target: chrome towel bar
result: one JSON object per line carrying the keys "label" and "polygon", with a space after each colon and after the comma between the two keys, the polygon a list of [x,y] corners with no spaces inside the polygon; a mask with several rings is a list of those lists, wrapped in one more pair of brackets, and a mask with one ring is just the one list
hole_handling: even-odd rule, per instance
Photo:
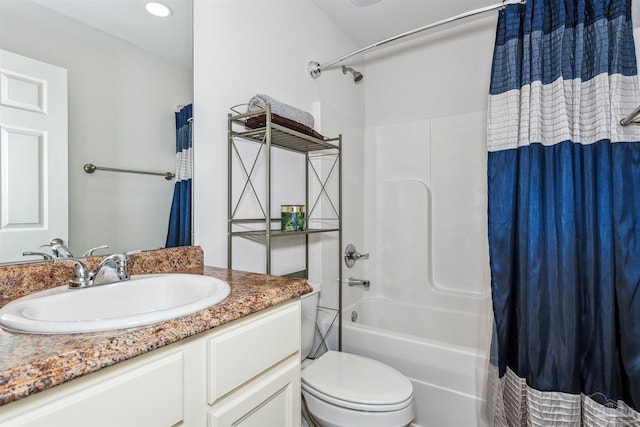
{"label": "chrome towel bar", "polygon": [[90,163],[86,163],[83,168],[86,173],[93,173],[97,170],[100,170],[116,172],[132,173],[150,175],[163,176],[167,180],[171,180],[175,178],[175,174],[170,172],[161,172],[145,171],[126,169],[114,168],[97,166]]}

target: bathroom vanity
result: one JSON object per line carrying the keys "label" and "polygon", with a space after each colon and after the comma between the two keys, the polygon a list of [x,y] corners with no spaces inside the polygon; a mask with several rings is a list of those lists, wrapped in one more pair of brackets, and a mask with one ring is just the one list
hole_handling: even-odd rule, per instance
{"label": "bathroom vanity", "polygon": [[300,305],[299,296],[312,290],[304,280],[284,278],[205,267],[203,273],[227,281],[231,287],[231,295],[220,304],[184,317],[130,330],[68,335],[27,335],[0,331],[0,426],[59,426],[80,425],[103,426],[249,426],[300,426]]}

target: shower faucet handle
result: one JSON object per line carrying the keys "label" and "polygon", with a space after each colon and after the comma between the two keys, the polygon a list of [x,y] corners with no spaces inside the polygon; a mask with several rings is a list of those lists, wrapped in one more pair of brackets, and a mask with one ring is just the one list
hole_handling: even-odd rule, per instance
{"label": "shower faucet handle", "polygon": [[369,253],[363,254],[358,253],[354,245],[352,244],[348,244],[345,249],[344,257],[346,266],[350,268],[354,266],[356,261],[360,259],[369,259]]}

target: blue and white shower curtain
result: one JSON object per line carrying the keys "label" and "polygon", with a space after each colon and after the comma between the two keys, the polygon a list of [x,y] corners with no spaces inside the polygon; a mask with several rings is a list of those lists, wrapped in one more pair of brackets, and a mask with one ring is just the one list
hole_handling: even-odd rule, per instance
{"label": "blue and white shower curtain", "polygon": [[173,198],[170,215],[166,247],[186,246],[191,245],[191,226],[192,178],[192,166],[193,162],[192,151],[192,105],[190,104],[182,108],[175,113],[176,125],[176,179]]}
{"label": "blue and white shower curtain", "polygon": [[511,4],[499,13],[489,100],[488,130],[489,234],[492,296],[495,321],[496,370],[499,377],[494,412],[496,425],[572,426],[589,425],[640,426],[640,125],[622,127],[618,121],[640,105],[630,0],[528,0],[526,4]]}

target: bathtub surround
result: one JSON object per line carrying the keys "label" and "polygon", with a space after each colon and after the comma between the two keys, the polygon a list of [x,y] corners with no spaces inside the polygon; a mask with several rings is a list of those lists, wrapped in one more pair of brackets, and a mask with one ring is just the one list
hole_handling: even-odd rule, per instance
{"label": "bathtub surround", "polygon": [[[444,425],[485,426],[486,367],[490,336],[490,322],[486,319],[490,311],[488,255],[486,231],[486,102],[497,11],[465,21],[463,25],[446,26],[415,40],[365,55],[365,66],[356,67],[366,75],[362,85],[347,90],[364,87],[366,120],[363,146],[354,147],[345,142],[345,175],[354,172],[353,178],[346,177],[345,185],[357,183],[355,187],[345,187],[345,212],[358,206],[362,215],[356,218],[345,216],[345,241],[370,254],[370,259],[358,263],[347,273],[372,281],[368,290],[343,284],[344,307],[372,299],[415,308],[417,321],[409,326],[380,314],[379,330],[368,336],[364,327],[352,335],[351,310],[343,310],[343,324],[349,337],[343,343],[349,351],[383,361],[409,377],[414,386],[417,416],[413,423],[417,426]],[[432,324],[440,325],[450,318],[456,319],[446,335],[425,336]],[[469,334],[476,336],[477,347],[463,350],[464,357],[458,357],[454,347]],[[416,350],[415,357],[398,357],[400,348]],[[323,126],[341,118],[327,114]],[[321,327],[330,322],[332,312],[321,318]],[[331,72],[316,81],[331,79],[337,73]],[[398,206],[402,206],[402,221],[398,221]],[[380,341],[380,335],[386,335],[390,341]],[[353,238],[347,234],[361,229]],[[331,278],[329,271],[321,277]],[[323,282],[323,289],[332,290]]]}
{"label": "bathtub surround", "polygon": [[510,5],[499,15],[490,90],[488,122],[489,239],[491,254],[491,280],[496,333],[496,371],[500,378],[496,392],[495,425],[640,425],[640,269],[636,260],[640,259],[640,229],[634,225],[640,223],[640,171],[637,160],[640,154],[640,125],[620,126],[619,121],[640,105],[640,95],[631,21],[631,2],[624,0],[582,2],[528,0],[525,6]]}
{"label": "bathtub surround", "polygon": [[[414,384],[417,406],[416,425],[450,425],[485,426],[484,410],[486,367],[490,336],[490,315],[488,257],[486,241],[486,139],[486,114],[481,111],[377,125],[371,129],[370,144],[366,146],[367,164],[376,166],[366,170],[368,177],[365,181],[366,231],[363,247],[371,252],[370,259],[354,266],[365,270],[360,276],[371,280],[371,289],[364,292],[351,288],[344,290],[347,304],[358,304],[358,292],[364,306],[372,306],[371,300],[384,302],[373,319],[362,320],[366,325],[373,321],[377,331],[372,334],[350,321],[351,310],[344,310],[343,325],[347,325],[349,338],[344,338],[345,349],[381,360],[405,374]],[[445,50],[461,50],[460,42],[441,46],[429,46],[417,56],[426,59],[444,54]],[[397,72],[395,64],[382,62],[368,72],[375,79],[381,78],[380,69]],[[392,306],[410,307],[413,315],[386,316]],[[408,346],[419,356],[408,358],[399,357],[396,348]],[[465,341],[464,357],[458,359],[456,345]],[[397,221],[397,206],[402,206],[403,222]],[[452,374],[452,364],[458,367],[464,375]],[[380,345],[380,334],[389,339]],[[412,56],[407,53],[399,67]],[[387,115],[392,121],[394,112],[391,108]],[[470,334],[475,340],[466,340]]]}
{"label": "bathtub surround", "polygon": [[[312,289],[304,280],[275,277],[203,266],[203,255],[200,247],[188,247],[147,252],[131,256],[130,270],[135,274],[142,274],[166,272],[180,272],[209,275],[228,282],[231,286],[231,295],[220,304],[188,316],[139,328],[96,333],[61,335],[40,335],[18,334],[0,330],[0,406],[93,372],[208,330],[307,293]],[[0,267],[0,280],[3,302],[37,290],[63,285],[73,271],[57,263],[52,270],[49,265],[41,263],[18,266]],[[16,291],[14,287],[31,283],[38,280],[45,282],[38,289],[30,288],[26,291]],[[92,266],[99,261],[99,256],[88,260],[87,264]]]}

